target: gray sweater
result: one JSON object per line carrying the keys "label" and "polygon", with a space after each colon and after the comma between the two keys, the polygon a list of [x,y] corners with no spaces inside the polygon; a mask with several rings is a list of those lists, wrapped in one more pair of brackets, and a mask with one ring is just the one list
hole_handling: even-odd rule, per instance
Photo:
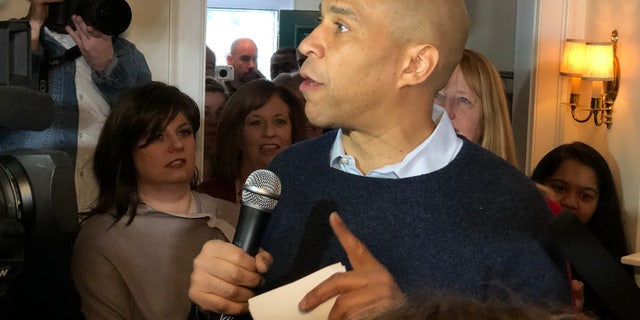
{"label": "gray sweater", "polygon": [[163,213],[143,205],[139,206],[135,219],[127,226],[128,214],[114,224],[114,218],[108,214],[99,214],[88,219],[81,229],[77,239],[72,258],[72,273],[75,285],[80,295],[83,314],[89,319],[185,319],[189,313],[190,301],[187,294],[193,261],[206,241],[212,239],[227,239],[220,229],[208,226],[209,216],[218,213],[235,227],[238,211],[231,211],[235,206],[203,194],[193,192],[198,214],[190,214],[183,217]]}

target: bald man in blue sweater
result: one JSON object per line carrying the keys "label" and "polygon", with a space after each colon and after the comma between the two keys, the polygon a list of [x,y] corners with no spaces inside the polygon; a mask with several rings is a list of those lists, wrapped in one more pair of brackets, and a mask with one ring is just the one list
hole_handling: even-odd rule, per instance
{"label": "bald man in blue sweater", "polygon": [[425,291],[483,299],[510,297],[532,302],[570,302],[567,276],[536,239],[552,216],[541,195],[527,177],[505,161],[456,134],[444,110],[434,104],[434,96],[446,82],[461,57],[469,29],[469,21],[463,0],[323,0],[321,4],[321,22],[298,48],[307,58],[301,69],[305,81],[299,86],[307,101],[305,112],[310,121],[317,126],[337,129],[330,133],[292,146],[277,157],[269,166],[282,180],[282,194],[264,235],[261,252],[254,258],[228,243],[208,242],[194,262],[190,296],[201,309],[230,314],[247,313],[247,299],[256,293],[284,284],[337,261],[347,264],[348,272],[334,275],[310,291],[299,303],[298,308],[304,312],[337,295],[328,319],[369,318],[402,301],[406,294]]}

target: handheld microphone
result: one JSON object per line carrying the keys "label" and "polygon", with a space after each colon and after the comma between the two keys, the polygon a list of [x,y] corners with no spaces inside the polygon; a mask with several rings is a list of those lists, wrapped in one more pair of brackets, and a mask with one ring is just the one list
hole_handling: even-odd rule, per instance
{"label": "handheld microphone", "polygon": [[[251,173],[248,177],[243,187],[242,194],[242,202],[237,226],[232,243],[254,257],[258,253],[260,244],[268,221],[272,211],[277,204],[281,191],[281,184],[280,180],[275,173],[265,169],[260,169]],[[235,316],[222,314],[216,314],[213,316],[207,316],[207,319],[225,320],[233,320],[250,319],[250,315],[239,315]]]}
{"label": "handheld microphone", "polygon": [[258,252],[261,240],[272,211],[277,205],[281,190],[281,183],[278,177],[271,171],[264,169],[260,169],[251,173],[244,184],[242,194],[242,203],[237,227],[234,235],[233,244],[241,248],[252,256],[255,256]]}

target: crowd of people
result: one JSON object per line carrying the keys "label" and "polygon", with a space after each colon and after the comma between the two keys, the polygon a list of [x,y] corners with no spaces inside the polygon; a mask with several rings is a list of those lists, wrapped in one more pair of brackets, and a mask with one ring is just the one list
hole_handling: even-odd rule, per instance
{"label": "crowd of people", "polygon": [[[464,47],[471,26],[463,0],[395,1],[369,3],[365,0],[322,0],[320,8],[322,20],[297,48],[280,48],[271,55],[270,81],[257,68],[258,47],[250,37],[233,40],[224,62],[234,70],[230,80],[217,79],[215,54],[206,46],[205,97],[203,107],[176,87],[153,80],[143,54],[121,36],[104,34],[74,14],[64,31],[47,26],[49,6],[62,0],[32,0],[27,18],[31,25],[34,61],[62,55],[76,45],[80,55],[46,71],[47,85],[58,113],[49,130],[0,132],[0,144],[4,150],[21,147],[66,151],[75,164],[77,204],[82,221],[69,266],[80,303],[79,311],[85,319],[209,319],[249,317],[249,299],[339,261],[348,269],[321,281],[298,302],[299,312],[309,312],[324,303],[331,303],[328,319],[485,319],[616,319],[615,313],[597,291],[557,250],[540,240],[560,209],[576,215],[616,261],[630,253],[622,222],[622,211],[612,172],[600,153],[582,141],[565,144],[550,151],[527,177],[518,166],[504,86],[497,70],[485,55]],[[243,183],[257,169],[273,170],[282,183],[282,192],[268,224],[258,253],[253,257],[232,243],[242,200]],[[196,168],[196,131],[203,130],[203,168]],[[632,282],[633,269],[621,265]]]}

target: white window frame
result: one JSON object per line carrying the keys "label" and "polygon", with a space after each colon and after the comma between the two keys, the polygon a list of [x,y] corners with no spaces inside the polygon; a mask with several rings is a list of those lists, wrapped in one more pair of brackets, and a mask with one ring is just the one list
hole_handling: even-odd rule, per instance
{"label": "white window frame", "polygon": [[207,7],[223,8],[246,9],[255,9],[274,10],[278,10],[282,9],[287,10],[292,10],[294,7],[294,0],[207,0]]}

